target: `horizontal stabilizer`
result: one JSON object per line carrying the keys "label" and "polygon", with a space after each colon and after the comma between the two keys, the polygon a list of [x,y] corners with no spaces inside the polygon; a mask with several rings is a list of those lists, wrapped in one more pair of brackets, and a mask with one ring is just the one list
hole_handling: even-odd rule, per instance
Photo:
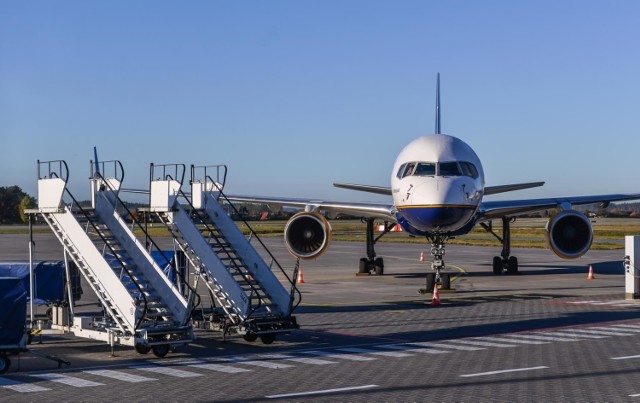
{"label": "horizontal stabilizer", "polygon": [[336,187],[341,188],[366,192],[379,194],[386,195],[392,195],[391,188],[387,187],[376,186],[366,185],[351,184],[337,183],[332,184]]}
{"label": "horizontal stabilizer", "polygon": [[531,182],[529,183],[525,183],[505,185],[485,187],[484,192],[484,196],[489,195],[507,192],[526,189],[530,188],[539,187],[545,184],[545,182]]}

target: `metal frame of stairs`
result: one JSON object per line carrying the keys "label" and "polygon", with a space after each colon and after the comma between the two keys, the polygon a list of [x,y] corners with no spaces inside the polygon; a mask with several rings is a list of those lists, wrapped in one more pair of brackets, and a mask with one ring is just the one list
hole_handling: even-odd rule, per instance
{"label": "metal frame of stairs", "polygon": [[[124,175],[124,171],[119,161],[107,161],[96,164],[90,179],[92,202],[90,207],[82,207],[67,188],[69,172],[65,160],[38,162],[38,208],[30,212],[43,217],[63,246],[66,255],[72,259],[97,296],[104,310],[103,317],[74,316],[71,324],[60,327],[78,336],[107,341],[112,347],[117,344],[134,346],[138,352],[144,354],[152,351],[156,356],[163,357],[174,346],[187,344],[195,339],[190,319],[199,297],[190,286],[187,295],[183,296],[178,287],[170,281],[161,268],[152,258],[150,252],[134,235],[134,227],[145,230],[122,202],[118,194]],[[118,211],[123,209],[131,221],[131,230]],[[113,176],[106,178],[101,174],[108,167],[113,167]],[[157,247],[154,241],[145,233],[148,247]],[[65,194],[71,201],[68,205],[64,201]]]}
{"label": "metal frame of stairs", "polygon": [[[191,167],[191,198],[182,191],[186,166],[180,164],[150,165],[150,206],[148,211],[166,225],[179,249],[183,252],[196,274],[196,286],[199,279],[203,280],[214,304],[211,312],[201,315],[209,328],[222,331],[225,336],[233,330],[250,342],[260,337],[263,343],[269,344],[275,340],[276,335],[298,328],[293,312],[301,300],[301,294],[295,286],[299,268],[297,263],[293,271],[293,280],[284,270],[252,230],[250,238],[245,237],[235,223],[228,215],[220,202],[221,197],[225,200],[222,190],[226,177],[226,166],[221,165],[215,166]],[[271,265],[267,264],[251,242],[255,240],[262,249],[263,254],[271,258]],[[218,180],[214,181],[206,170],[215,168]],[[201,178],[196,178],[196,171],[202,171]],[[282,282],[290,284],[290,290],[286,289]],[[225,201],[235,210],[232,203]]]}

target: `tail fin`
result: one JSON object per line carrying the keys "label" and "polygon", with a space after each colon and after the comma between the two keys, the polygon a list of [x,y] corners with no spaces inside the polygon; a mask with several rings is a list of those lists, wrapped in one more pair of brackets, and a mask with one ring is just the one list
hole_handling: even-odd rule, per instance
{"label": "tail fin", "polygon": [[436,106],[435,127],[435,134],[441,134],[440,113],[440,73],[437,73],[436,97]]}

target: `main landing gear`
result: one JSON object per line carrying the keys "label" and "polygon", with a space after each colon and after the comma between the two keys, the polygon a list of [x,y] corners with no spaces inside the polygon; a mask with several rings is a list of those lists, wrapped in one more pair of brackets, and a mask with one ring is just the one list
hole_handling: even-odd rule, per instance
{"label": "main landing gear", "polygon": [[385,227],[383,233],[377,237],[374,236],[374,218],[366,218],[362,220],[367,224],[366,235],[366,241],[367,257],[360,259],[358,275],[367,275],[371,274],[380,275],[384,275],[384,265],[383,258],[376,258],[376,255],[374,247],[375,243],[383,236],[390,231],[394,224],[385,222]]}
{"label": "main landing gear", "polygon": [[494,232],[491,224],[481,223],[482,227],[496,237],[502,243],[502,249],[501,256],[495,256],[493,259],[493,272],[495,275],[499,275],[505,272],[509,274],[518,274],[518,259],[514,256],[510,256],[510,246],[511,242],[510,237],[510,223],[515,222],[515,217],[502,217],[503,231],[502,237],[499,236]]}

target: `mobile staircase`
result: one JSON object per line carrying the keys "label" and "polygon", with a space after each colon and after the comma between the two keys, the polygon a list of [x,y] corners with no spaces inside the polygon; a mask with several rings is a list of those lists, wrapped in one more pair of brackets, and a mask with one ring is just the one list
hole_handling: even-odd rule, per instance
{"label": "mobile staircase", "polygon": [[[139,353],[146,354],[151,350],[158,357],[165,356],[172,347],[189,343],[195,338],[189,321],[193,308],[199,298],[192,288],[185,297],[152,258],[150,252],[134,235],[133,230],[136,226],[143,229],[117,195],[124,176],[124,171],[119,161],[105,161],[91,165],[91,207],[82,207],[67,188],[68,170],[66,161],[59,161],[38,162],[38,206],[37,213],[43,217],[63,246],[67,255],[73,260],[97,296],[104,310],[103,317],[73,316],[73,323],[64,327],[76,335],[108,342],[112,347],[117,344],[134,346]],[[123,209],[132,223],[130,228],[118,211]],[[100,172],[113,168],[113,177],[105,178]],[[157,246],[145,232],[150,249]],[[71,201],[67,206],[63,199],[65,193]]]}
{"label": "mobile staircase", "polygon": [[[191,167],[191,198],[181,190],[184,179],[185,166],[180,164],[160,165],[151,164],[150,191],[150,213],[166,225],[178,246],[196,272],[196,282],[202,277],[213,303],[212,311],[203,321],[208,328],[222,331],[224,336],[234,331],[248,341],[254,341],[259,337],[264,344],[271,344],[278,333],[288,332],[298,327],[293,312],[301,300],[301,295],[295,285],[299,270],[297,263],[290,278],[246,222],[252,233],[248,240],[224,209],[220,199],[226,200],[226,206],[236,210],[222,192],[226,178],[226,166]],[[267,264],[252,244],[255,239],[266,258],[271,258],[271,265]],[[214,181],[207,173],[207,169],[215,169],[218,181]],[[282,283],[291,284],[288,291]],[[196,178],[196,173],[202,173],[201,178]],[[184,208],[178,201],[186,202]]]}

